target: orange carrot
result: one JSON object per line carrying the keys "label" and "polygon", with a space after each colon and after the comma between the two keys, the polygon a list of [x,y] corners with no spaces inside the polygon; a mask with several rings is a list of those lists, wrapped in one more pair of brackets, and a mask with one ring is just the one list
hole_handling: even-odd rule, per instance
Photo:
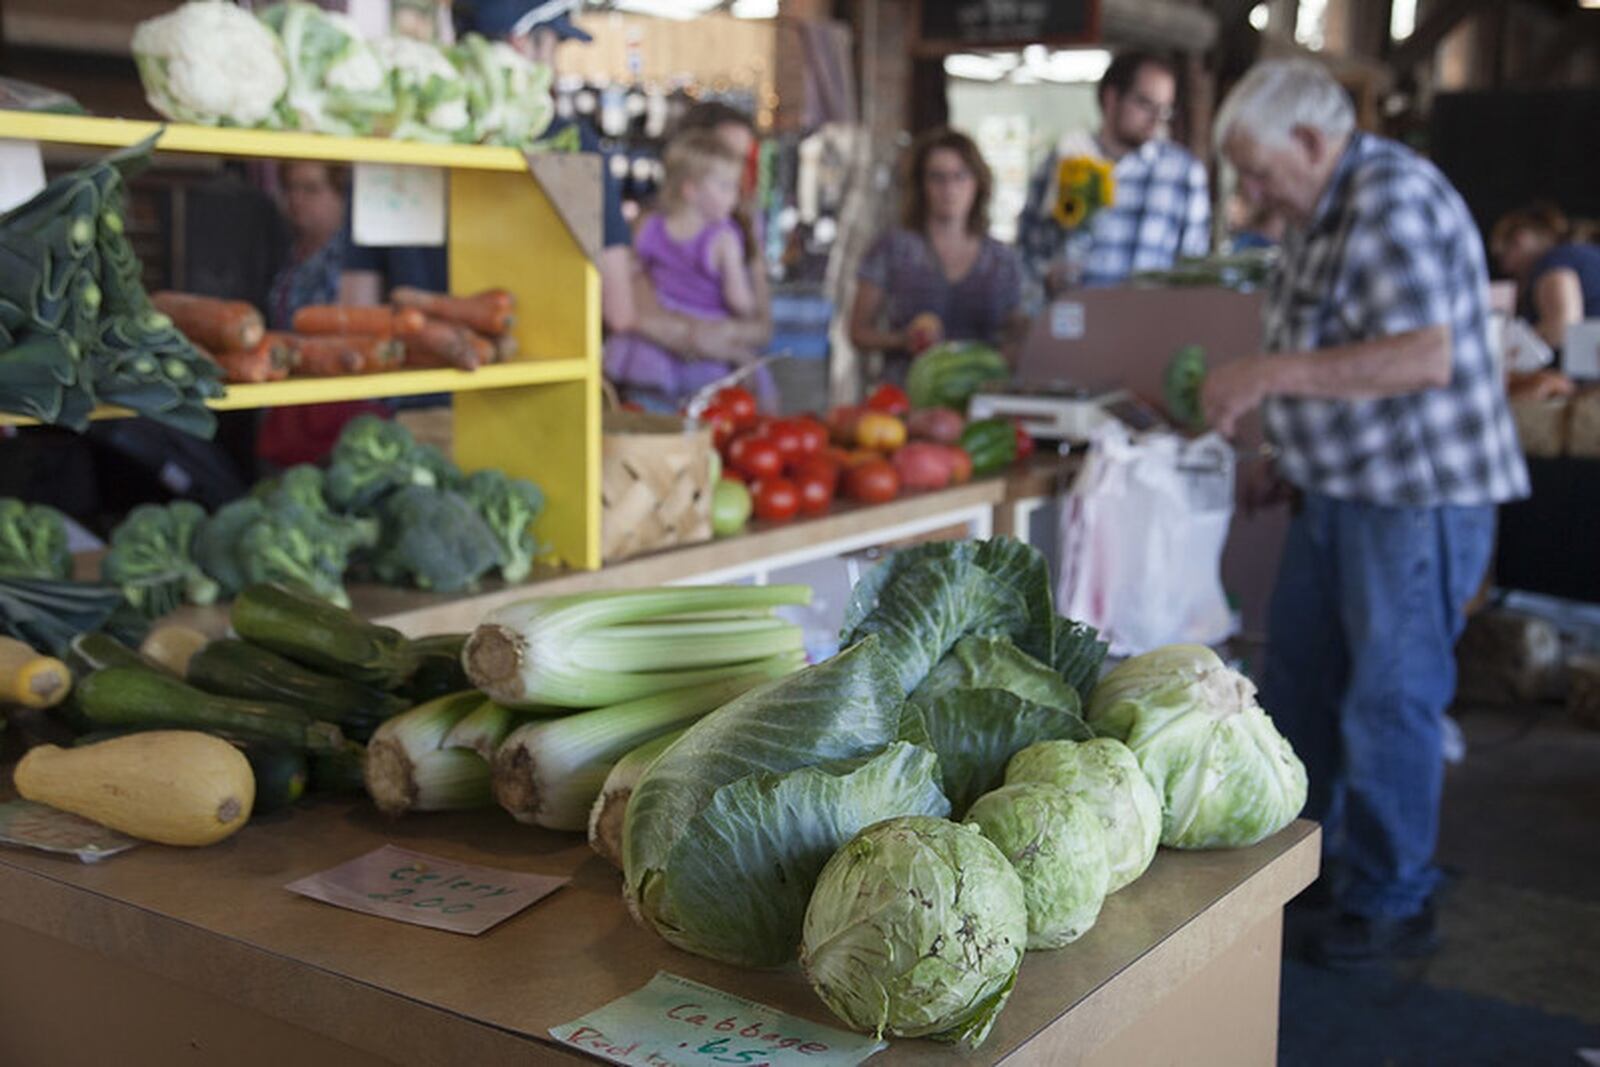
{"label": "orange carrot", "polygon": [[290,332],[268,331],[263,338],[262,344],[271,350],[273,364],[279,378],[285,377],[298,366],[300,359],[300,337]]}
{"label": "orange carrot", "polygon": [[214,358],[223,371],[225,380],[230,383],[258,383],[274,380],[274,372],[270,349],[264,345],[258,345],[255,349],[221,353]]}
{"label": "orange carrot", "polygon": [[455,297],[410,287],[397,287],[391,294],[391,300],[399,306],[418,309],[429,315],[455,322],[491,337],[497,337],[509,331],[513,321],[513,298],[505,290],[489,290],[469,297]]}
{"label": "orange carrot", "polygon": [[426,316],[424,328],[403,338],[406,365],[414,367],[453,367],[464,370],[472,370],[481,364],[481,351],[473,345],[471,332],[461,325],[441,319]]}
{"label": "orange carrot", "polygon": [[339,335],[317,335],[298,338],[299,363],[297,369],[298,374],[315,377],[332,377],[364,373],[369,361],[369,349],[387,343],[382,338]]}
{"label": "orange carrot", "polygon": [[363,373],[375,373],[399,369],[404,362],[404,346],[402,341],[390,338],[376,339],[360,338],[361,341],[375,340],[379,343],[366,346],[363,351],[364,362]]}
{"label": "orange carrot", "polygon": [[519,346],[515,337],[509,333],[493,339],[495,350],[495,356],[496,362],[507,362],[515,358],[519,350]]}
{"label": "orange carrot", "polygon": [[309,305],[297,310],[292,321],[296,333],[318,335],[332,334],[388,337],[410,333],[422,327],[423,317],[421,312],[411,308],[392,308],[385,306]]}
{"label": "orange carrot", "polygon": [[264,331],[264,324],[258,311],[248,303],[169,291],[159,291],[150,296],[157,310],[171,318],[178,329],[195,344],[212,351],[231,352],[253,349],[259,342]]}

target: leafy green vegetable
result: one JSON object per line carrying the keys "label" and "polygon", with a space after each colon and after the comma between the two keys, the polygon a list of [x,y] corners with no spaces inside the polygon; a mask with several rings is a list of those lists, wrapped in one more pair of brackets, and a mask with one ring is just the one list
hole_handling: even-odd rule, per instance
{"label": "leafy green vegetable", "polygon": [[157,618],[174,610],[184,602],[205,605],[217,599],[218,584],[206,575],[195,560],[194,539],[206,516],[200,505],[187,501],[177,501],[165,506],[150,504],[137,506],[111,534],[108,551],[102,561],[102,578],[119,586],[129,604],[149,618]]}
{"label": "leafy green vegetable", "polygon": [[47,579],[0,578],[0,631],[33,647],[57,657],[65,657],[74,638],[81,634],[115,626],[120,636],[136,646],[145,627],[142,618],[129,618],[121,591],[114,586]]}
{"label": "leafy green vegetable", "polygon": [[499,470],[486,469],[475,472],[467,479],[466,495],[485,520],[499,545],[499,564],[501,575],[507,583],[524,582],[531,572],[534,558],[539,546],[531,527],[543,510],[544,498],[538,487],[525,479],[511,478]]}
{"label": "leafy green vegetable", "polygon": [[437,47],[430,43],[403,36],[389,36],[373,42],[373,48],[388,71],[397,107],[385,123],[388,136],[400,139],[437,142],[472,141],[474,132],[468,106],[466,82],[455,67]]}
{"label": "leafy green vegetable", "polygon": [[897,673],[871,636],[832,659],[747,692],[696,723],[650,766],[633,793],[626,815],[624,839],[625,891],[633,912],[680,949],[751,966],[776,966],[793,957],[812,880],[829,855],[864,825],[898,814],[944,814],[949,805],[936,787],[934,758],[916,747],[922,726],[901,698]]}
{"label": "leafy green vegetable", "polygon": [[500,547],[487,523],[467,499],[456,492],[413,484],[394,493],[382,503],[380,541],[372,564],[379,580],[392,585],[413,585],[426,591],[453,592],[475,588],[480,578],[499,563]]}
{"label": "leafy green vegetable", "polygon": [[465,79],[472,122],[479,139],[488,143],[525,147],[536,141],[545,131],[554,116],[554,104],[550,91],[552,72],[548,66],[530,60],[503,41],[489,41],[476,33],[468,33],[450,55]]}
{"label": "leafy green vegetable", "polygon": [[1008,760],[1020,750],[1039,741],[1058,738],[1087,739],[1093,735],[1080,717],[1077,693],[1052,670],[1016,649],[1007,638],[968,637],[959,642],[907,699],[921,713],[933,750],[938,754],[943,790],[959,818],[978,797],[1001,784]]}
{"label": "leafy green vegetable", "polygon": [[1003,852],[1022,880],[1028,919],[1028,949],[1052,949],[1064,946],[1085,934],[1097,919],[1108,890],[1110,875],[1105,832],[1091,805],[1083,798],[1046,783],[1014,783],[980,797],[973,805],[967,819]]}
{"label": "leafy green vegetable", "polygon": [[1016,753],[1006,767],[1005,784],[1040,782],[1053,785],[1081,798],[1096,812],[1105,831],[1110,880],[1106,893],[1113,893],[1136,880],[1149,866],[1159,846],[1161,827],[1161,801],[1130,750],[1114,738],[1097,738],[1089,741],[1049,740],[1028,746]]}
{"label": "leafy green vegetable", "polygon": [[1095,732],[1121,740],[1130,748],[1163,802],[1162,844],[1178,848],[1224,848],[1251,845],[1280,830],[1296,817],[1306,801],[1307,780],[1304,766],[1255,699],[1255,688],[1247,678],[1226,666],[1209,647],[1174,644],[1125,661],[1105,676],[1089,698],[1088,719]]}
{"label": "leafy green vegetable", "polygon": [[914,816],[886,820],[867,828],[831,857],[818,879],[803,922],[802,967],[816,992],[835,1014],[856,1030],[981,1045],[1013,989],[1029,934],[1023,881],[1004,855],[974,827],[958,825],[939,818]]}
{"label": "leafy green vegetable", "polygon": [[1182,427],[1197,430],[1204,427],[1204,418],[1199,396],[1207,373],[1207,357],[1203,346],[1191,344],[1178,349],[1169,360],[1163,375],[1163,397],[1169,416]]}
{"label": "leafy green vegetable", "polygon": [[65,517],[59,511],[46,505],[30,505],[13,498],[0,499],[0,576],[18,578],[65,579],[70,577],[72,565]]}
{"label": "leafy green vegetable", "polygon": [[342,583],[353,550],[375,543],[376,521],[335,515],[317,498],[313,501],[303,496],[311,491],[311,479],[292,468],[260,495],[239,499],[218,510],[203,526],[196,541],[195,555],[204,571],[217,581],[225,595],[235,595],[246,586],[258,582],[281,582],[346,607],[350,601]]}

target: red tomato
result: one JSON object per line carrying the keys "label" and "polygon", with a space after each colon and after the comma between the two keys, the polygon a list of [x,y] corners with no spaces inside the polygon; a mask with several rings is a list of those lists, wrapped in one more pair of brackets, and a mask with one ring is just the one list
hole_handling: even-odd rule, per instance
{"label": "red tomato", "polygon": [[746,475],[736,469],[729,466],[725,466],[720,475],[720,479],[737,482],[744,485],[747,481]]}
{"label": "red tomato", "polygon": [[900,489],[900,480],[892,464],[885,460],[878,458],[863,463],[851,469],[846,475],[845,488],[848,496],[864,503],[881,503],[894,499]]}
{"label": "red tomato", "polygon": [[734,386],[721,389],[714,395],[713,404],[719,405],[728,411],[737,427],[743,430],[755,424],[758,414],[756,400],[749,391],[741,387]]}
{"label": "red tomato", "polygon": [[752,481],[777,477],[782,473],[783,460],[774,442],[767,438],[758,436],[748,436],[735,439],[730,446],[729,462]]}
{"label": "red tomato", "polygon": [[804,459],[795,466],[794,473],[796,481],[810,477],[824,479],[830,487],[830,495],[837,487],[840,469],[840,465],[827,455],[819,455]]}
{"label": "red tomato", "polygon": [[802,417],[789,420],[800,439],[800,457],[810,457],[818,455],[826,448],[828,441],[828,430],[822,424],[808,417]]}
{"label": "red tomato", "polygon": [[1023,462],[1035,453],[1035,442],[1029,433],[1020,422],[1015,422],[1014,427],[1016,442],[1016,462]]}
{"label": "red tomato", "polygon": [[827,422],[831,440],[836,444],[848,447],[855,445],[856,435],[856,422],[865,409],[861,406],[847,405],[835,409],[829,414]]}
{"label": "red tomato", "polygon": [[759,519],[776,522],[788,521],[795,516],[800,506],[800,496],[795,484],[787,479],[774,477],[761,479],[754,485],[754,513]]}
{"label": "red tomato", "polygon": [[800,458],[802,442],[801,434],[794,420],[788,419],[776,419],[769,424],[766,433],[777,449],[785,464],[789,464]]}
{"label": "red tomato", "polygon": [[703,423],[712,427],[714,446],[720,450],[726,446],[738,429],[735,418],[727,407],[714,400],[703,410],[700,418]]}
{"label": "red tomato", "polygon": [[832,479],[825,474],[813,471],[799,474],[795,482],[799,498],[799,512],[810,515],[821,514],[828,511],[834,496],[835,485]]}
{"label": "red tomato", "polygon": [[906,415],[910,410],[911,405],[907,392],[895,385],[886,383],[877,387],[867,399],[866,406],[872,410],[900,417]]}
{"label": "red tomato", "polygon": [[842,470],[850,466],[852,454],[850,450],[836,446],[829,446],[824,453],[825,458],[829,459],[837,469]]}

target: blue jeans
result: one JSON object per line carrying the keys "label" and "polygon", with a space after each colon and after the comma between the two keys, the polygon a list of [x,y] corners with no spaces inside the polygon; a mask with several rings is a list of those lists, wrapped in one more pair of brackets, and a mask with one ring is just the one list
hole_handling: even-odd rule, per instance
{"label": "blue jeans", "polygon": [[1486,573],[1494,538],[1495,510],[1492,506],[1414,508],[1377,506],[1308,493],[1289,529],[1270,609],[1267,659],[1260,700],[1306,765],[1310,785],[1305,815],[1323,824],[1325,866],[1337,875],[1332,888],[1343,910],[1368,917],[1403,918],[1420,913],[1438,883],[1433,862],[1443,777],[1442,721],[1456,688],[1454,645],[1464,623],[1464,609]]}

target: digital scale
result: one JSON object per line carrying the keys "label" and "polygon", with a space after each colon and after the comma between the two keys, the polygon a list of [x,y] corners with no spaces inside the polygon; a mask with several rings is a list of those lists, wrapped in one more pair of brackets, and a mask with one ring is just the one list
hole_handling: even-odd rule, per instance
{"label": "digital scale", "polygon": [[1127,390],[1120,389],[1095,393],[1062,382],[1044,386],[1018,387],[1002,392],[981,392],[970,398],[969,417],[973,420],[996,417],[1018,420],[1027,432],[1035,438],[1076,444],[1087,442],[1097,428],[1109,422],[1120,421],[1135,433],[1170,428],[1170,423],[1160,411]]}

